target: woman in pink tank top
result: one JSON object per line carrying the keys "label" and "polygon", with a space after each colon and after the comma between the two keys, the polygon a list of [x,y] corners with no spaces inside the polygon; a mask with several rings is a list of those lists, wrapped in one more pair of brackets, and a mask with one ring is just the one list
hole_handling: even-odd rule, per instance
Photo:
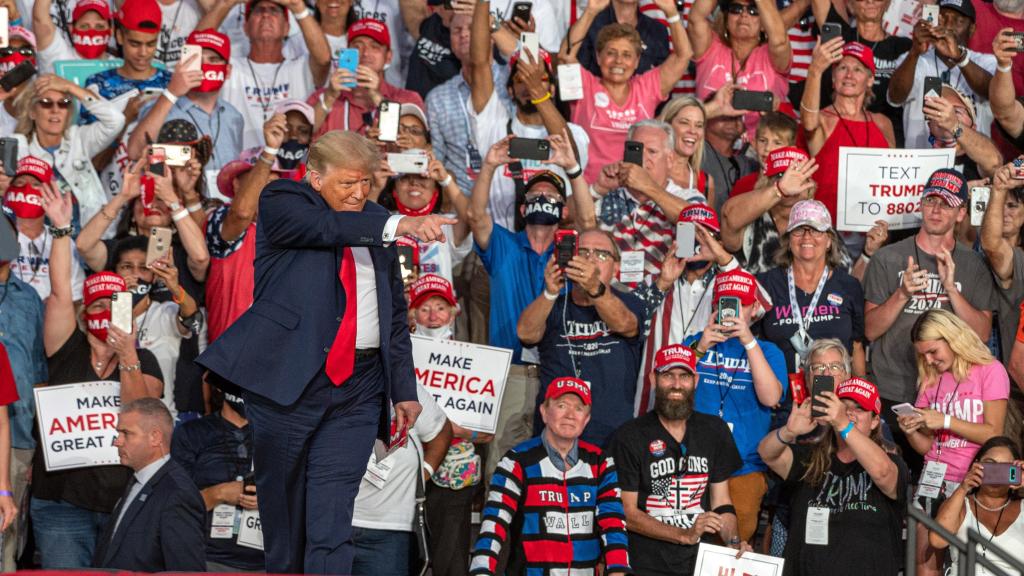
{"label": "woman in pink tank top", "polygon": [[[867,112],[866,106],[874,81],[875,67],[872,49],[858,42],[849,42],[844,45],[841,38],[836,38],[815,47],[801,103],[801,118],[810,154],[816,158],[820,169],[813,175],[819,186],[815,197],[829,209],[835,224],[837,210],[836,201],[840,147],[892,148],[896,143],[891,121],[885,116]],[[821,106],[820,95],[822,75],[829,66],[833,67],[833,102],[826,107]]]}

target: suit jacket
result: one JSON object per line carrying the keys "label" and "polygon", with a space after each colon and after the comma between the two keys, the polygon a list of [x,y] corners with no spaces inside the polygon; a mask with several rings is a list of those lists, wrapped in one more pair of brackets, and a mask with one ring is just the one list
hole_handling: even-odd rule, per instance
{"label": "suit jacket", "polygon": [[112,533],[123,502],[120,501],[98,541],[93,561],[93,567],[141,572],[182,571],[191,572],[206,572],[205,504],[199,491],[187,473],[178,463],[172,459],[167,461],[142,488],[125,513],[116,533]]}
{"label": "suit jacket", "polygon": [[388,433],[389,404],[417,399],[404,292],[398,266],[397,252],[393,246],[384,247],[383,232],[390,213],[378,205],[369,201],[362,212],[335,212],[308,183],[281,179],[271,183],[262,191],[256,233],[254,304],[205,350],[197,362],[224,380],[287,407],[294,403],[323,367],[344,315],[346,297],[338,276],[344,246],[367,246],[374,264],[380,332],[380,346],[384,377],[384,399],[380,430],[382,437]]}

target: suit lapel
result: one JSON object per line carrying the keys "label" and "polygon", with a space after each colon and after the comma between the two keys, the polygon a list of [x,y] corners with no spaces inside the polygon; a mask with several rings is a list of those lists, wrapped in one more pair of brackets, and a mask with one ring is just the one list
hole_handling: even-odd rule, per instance
{"label": "suit lapel", "polygon": [[[126,535],[131,528],[131,524],[135,518],[145,506],[156,485],[167,472],[173,460],[168,460],[141,489],[134,500],[130,504],[116,530],[111,535],[111,539],[104,558],[105,565],[115,556]],[[112,518],[116,523],[116,515]]]}

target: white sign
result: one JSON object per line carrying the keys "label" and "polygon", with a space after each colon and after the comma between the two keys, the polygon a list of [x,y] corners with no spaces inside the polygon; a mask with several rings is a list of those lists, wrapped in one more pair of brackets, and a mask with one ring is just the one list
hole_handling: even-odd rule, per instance
{"label": "white sign", "polygon": [[438,340],[412,335],[413,355],[417,382],[430,393],[449,419],[460,426],[475,431],[491,434],[495,433],[501,401],[513,353],[512,350],[449,340]]}
{"label": "white sign", "polygon": [[783,572],[784,559],[745,551],[740,559],[736,559],[737,550],[730,548],[702,543],[698,547],[694,576],[780,576]]}
{"label": "white sign", "polygon": [[920,199],[929,176],[937,169],[954,167],[955,150],[951,148],[911,150],[840,147],[837,192],[836,228],[840,231],[866,232],[872,228],[878,219],[888,222],[890,231],[920,227]]}
{"label": "white sign", "polygon": [[99,381],[34,388],[39,430],[47,471],[53,471],[103,465],[120,464],[117,448],[112,445],[117,435],[116,428],[120,406],[120,383],[115,381]]}
{"label": "white sign", "polygon": [[241,514],[238,536],[236,541],[239,546],[260,550],[264,550],[263,538],[263,534],[258,510],[243,510]]}

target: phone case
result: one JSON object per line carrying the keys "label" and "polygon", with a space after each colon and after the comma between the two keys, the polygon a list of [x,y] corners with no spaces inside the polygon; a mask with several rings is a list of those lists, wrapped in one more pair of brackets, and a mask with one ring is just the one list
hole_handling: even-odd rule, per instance
{"label": "phone case", "polygon": [[817,375],[813,377],[812,386],[812,413],[818,408],[823,408],[824,404],[817,399],[824,391],[834,392],[835,385],[833,376]]}
{"label": "phone case", "polygon": [[695,224],[692,222],[678,222],[676,230],[676,252],[675,254],[677,258],[689,258],[694,256],[696,251]]}
{"label": "phone case", "polygon": [[971,189],[970,222],[972,226],[981,226],[983,221],[984,216],[990,197],[990,188],[986,187],[975,187]]}
{"label": "phone case", "polygon": [[513,6],[512,17],[518,19],[523,23],[528,24],[531,16],[532,7],[532,3],[528,2],[516,2]]}
{"label": "phone case", "polygon": [[125,332],[132,333],[132,296],[130,292],[117,292],[111,295],[111,325]]}
{"label": "phone case", "polygon": [[556,232],[555,242],[556,258],[556,264],[563,269],[577,252],[577,232],[568,230],[560,230]]}
{"label": "phone case", "polygon": [[401,174],[426,174],[429,159],[425,154],[415,153],[388,153],[387,158],[388,164],[392,171]]}
{"label": "phone case", "polygon": [[146,265],[148,266],[167,255],[170,252],[172,243],[172,232],[169,228],[153,227],[150,231],[150,235],[148,239],[146,259]]}
{"label": "phone case", "polygon": [[644,147],[642,142],[628,141],[625,144],[623,160],[624,162],[631,163],[636,165],[643,166]]}
{"label": "phone case", "polygon": [[820,41],[822,45],[833,39],[842,35],[842,26],[837,23],[825,23],[821,29]]}
{"label": "phone case", "polygon": [[532,56],[534,61],[540,61],[539,44],[539,38],[536,33],[526,32],[522,32],[520,39],[521,49],[523,48],[527,49]]}
{"label": "phone case", "polygon": [[550,144],[547,140],[523,138],[512,138],[509,143],[509,155],[514,158],[527,159],[541,161],[547,161],[550,155]]}
{"label": "phone case", "polygon": [[29,79],[36,73],[36,69],[31,61],[26,60],[20,63],[0,78],[0,87],[9,92]]}
{"label": "phone case", "polygon": [[[358,49],[352,48],[347,48],[339,52],[338,63],[338,68],[347,70],[353,74],[355,73],[359,63],[359,53]],[[345,83],[346,86],[351,87],[357,86],[355,80]]]}
{"label": "phone case", "polygon": [[202,47],[192,44],[185,44],[182,48],[180,60],[181,65],[184,66],[186,61],[194,54],[198,54],[198,58],[190,65],[184,71],[201,71],[202,67]]}
{"label": "phone case", "polygon": [[0,160],[3,164],[4,174],[9,177],[13,178],[16,174],[18,160],[18,143],[16,139],[9,137],[4,137],[0,139]]}
{"label": "phone case", "polygon": [[379,132],[378,140],[386,142],[393,142],[397,141],[399,131],[400,113],[400,103],[388,101],[382,101],[379,107]]}
{"label": "phone case", "polygon": [[924,84],[923,93],[924,97],[932,96],[937,97],[941,97],[942,91],[942,85],[943,83],[941,78],[933,76],[929,76],[924,78]]}
{"label": "phone case", "polygon": [[733,93],[732,106],[738,110],[745,110],[765,112],[771,111],[773,102],[773,97],[771,92],[738,90]]}

